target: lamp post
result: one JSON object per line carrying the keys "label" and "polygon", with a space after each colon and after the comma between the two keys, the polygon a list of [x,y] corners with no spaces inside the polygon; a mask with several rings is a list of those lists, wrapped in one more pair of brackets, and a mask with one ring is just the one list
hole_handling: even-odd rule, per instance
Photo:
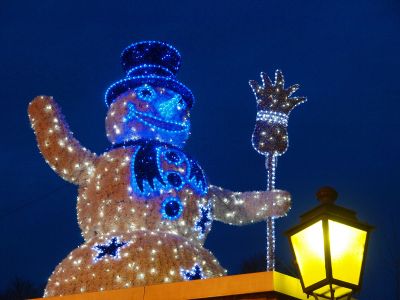
{"label": "lamp post", "polygon": [[321,204],[300,217],[301,223],[286,232],[298,269],[303,290],[306,294],[311,295],[316,299],[328,299],[333,300],[345,298],[350,299],[353,293],[360,289],[370,231],[374,228],[358,220],[354,211],[333,204],[337,197],[337,192],[329,187],[323,187],[317,193],[317,197]]}

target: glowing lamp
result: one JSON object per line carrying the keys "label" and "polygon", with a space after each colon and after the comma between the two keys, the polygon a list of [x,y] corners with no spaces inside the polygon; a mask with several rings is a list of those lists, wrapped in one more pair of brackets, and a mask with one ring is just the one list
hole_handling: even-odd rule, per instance
{"label": "glowing lamp", "polygon": [[301,284],[304,292],[315,297],[315,299],[328,299],[332,300],[344,298],[351,299],[352,294],[360,289],[365,260],[369,234],[373,227],[357,220],[355,212],[334,204],[338,193],[332,188],[324,187],[317,192],[317,197],[321,204],[310,211],[302,215],[300,224],[294,227],[286,232],[299,271]]}

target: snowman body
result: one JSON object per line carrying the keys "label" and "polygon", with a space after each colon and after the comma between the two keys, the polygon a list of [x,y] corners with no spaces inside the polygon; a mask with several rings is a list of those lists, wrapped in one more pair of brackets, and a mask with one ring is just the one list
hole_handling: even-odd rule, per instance
{"label": "snowman body", "polygon": [[202,244],[211,224],[200,224],[201,212],[205,210],[212,214],[212,202],[207,196],[207,182],[203,171],[195,160],[187,156],[184,151],[168,144],[156,141],[140,140],[131,145],[114,149],[100,156],[96,165],[93,175],[86,185],[80,188],[77,205],[78,219],[84,238],[88,240],[99,235],[108,235],[133,232],[139,230],[148,230],[179,235],[190,240],[194,243]]}
{"label": "snowman body", "polygon": [[87,241],[70,253],[55,269],[49,279],[44,296],[46,297],[125,288],[145,285],[206,278],[225,275],[225,271],[210,252],[198,244],[193,243],[182,236],[166,232],[146,230],[135,230],[128,233],[115,233],[108,235],[99,235]]}

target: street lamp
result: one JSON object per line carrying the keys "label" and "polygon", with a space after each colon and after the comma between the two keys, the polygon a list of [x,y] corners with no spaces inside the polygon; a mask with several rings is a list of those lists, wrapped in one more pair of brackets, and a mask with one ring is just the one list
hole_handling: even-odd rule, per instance
{"label": "street lamp", "polygon": [[301,284],[304,292],[315,297],[315,299],[328,299],[333,300],[346,297],[350,300],[352,293],[360,289],[365,260],[369,234],[373,227],[357,220],[355,212],[333,204],[337,197],[337,192],[329,187],[323,187],[317,193],[317,197],[321,204],[300,217],[301,223],[286,232],[295,258],[300,277]]}

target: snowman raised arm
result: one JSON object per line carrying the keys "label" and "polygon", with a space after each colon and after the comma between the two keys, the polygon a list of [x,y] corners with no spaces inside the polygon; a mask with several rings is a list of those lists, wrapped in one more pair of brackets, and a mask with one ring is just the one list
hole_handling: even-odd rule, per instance
{"label": "snowman raised arm", "polygon": [[97,155],[86,149],[74,138],[67,125],[61,112],[60,108],[53,98],[48,96],[37,96],[29,105],[28,111],[31,125],[35,132],[39,148],[43,156],[52,169],[57,173],[65,180],[78,185],[84,185],[88,181],[92,174],[96,163]]}
{"label": "snowman raised arm", "polygon": [[111,148],[101,155],[97,155],[82,147],[69,130],[57,104],[51,97],[39,96],[29,104],[29,116],[42,154],[53,170],[66,180],[79,186],[77,209],[79,223],[85,242],[58,265],[49,280],[45,295],[50,296],[150,284],[212,277],[224,275],[225,271],[210,252],[202,247],[213,219],[232,224],[241,225],[284,215],[290,207],[290,196],[288,192],[277,190],[258,192],[233,192],[208,184],[204,171],[196,161],[182,149],[190,134],[190,113],[194,99],[191,91],[174,77],[180,66],[180,53],[166,42],[146,41],[130,45],[122,52],[122,64],[126,74],[125,78],[113,84],[106,92],[106,103],[109,108],[106,119],[106,134],[112,144]]}

